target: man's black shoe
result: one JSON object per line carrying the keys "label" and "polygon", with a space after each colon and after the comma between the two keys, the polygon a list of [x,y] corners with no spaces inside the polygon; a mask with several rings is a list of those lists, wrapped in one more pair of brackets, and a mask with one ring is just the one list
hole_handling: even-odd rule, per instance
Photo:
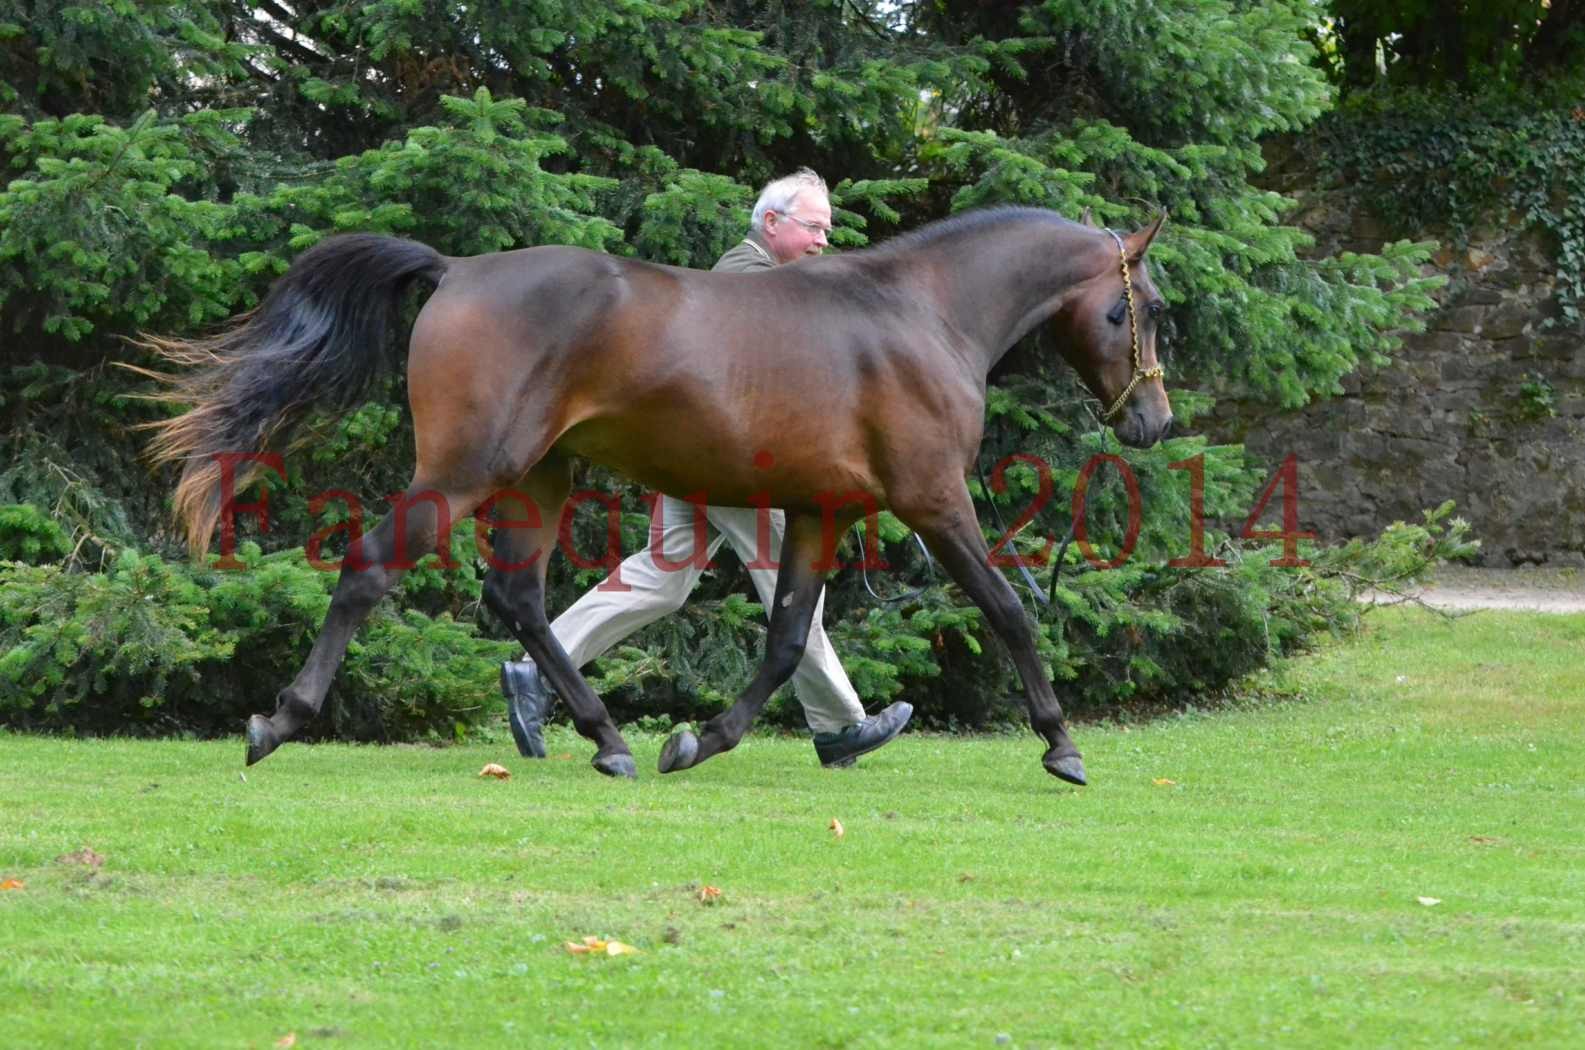
{"label": "man's black shoe", "polygon": [[901,732],[911,717],[913,709],[911,704],[899,700],[879,713],[838,732],[816,734],[813,739],[818,758],[824,767],[841,767],[851,765],[856,758],[887,744]]}
{"label": "man's black shoe", "polygon": [[503,663],[500,678],[502,691],[508,702],[509,724],[520,754],[525,757],[542,758],[547,757],[542,735],[542,726],[549,717],[555,700],[531,658]]}

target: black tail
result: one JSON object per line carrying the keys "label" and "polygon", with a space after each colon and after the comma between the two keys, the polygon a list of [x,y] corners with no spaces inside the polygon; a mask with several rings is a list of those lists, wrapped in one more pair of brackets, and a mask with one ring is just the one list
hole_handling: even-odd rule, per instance
{"label": "black tail", "polygon": [[[301,255],[271,289],[262,303],[216,336],[191,341],[147,336],[140,344],[188,370],[179,375],[147,372],[169,384],[161,399],[194,406],[182,416],[150,425],[157,432],[149,447],[156,462],[182,461],[185,465],[175,496],[176,515],[184,522],[191,551],[202,556],[221,513],[219,452],[265,452],[289,441],[292,430],[312,408],[343,409],[359,403],[376,377],[401,365],[389,330],[402,294],[415,277],[438,283],[448,267],[447,259],[425,244],[385,236],[356,234],[330,237]],[[243,462],[237,466],[236,485],[239,492],[257,472],[257,463]]]}

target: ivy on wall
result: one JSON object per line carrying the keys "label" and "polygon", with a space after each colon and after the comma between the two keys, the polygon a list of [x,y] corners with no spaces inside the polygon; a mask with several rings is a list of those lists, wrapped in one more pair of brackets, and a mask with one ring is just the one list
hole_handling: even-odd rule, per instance
{"label": "ivy on wall", "polygon": [[1541,233],[1555,252],[1557,316],[1553,323],[1585,333],[1585,111],[1585,93],[1576,83],[1555,85],[1530,99],[1505,89],[1474,96],[1416,89],[1387,91],[1357,97],[1321,121],[1305,149],[1323,173],[1355,187],[1364,203],[1401,233],[1421,235],[1429,228],[1445,229],[1455,244],[1464,245],[1483,226],[1508,224]]}

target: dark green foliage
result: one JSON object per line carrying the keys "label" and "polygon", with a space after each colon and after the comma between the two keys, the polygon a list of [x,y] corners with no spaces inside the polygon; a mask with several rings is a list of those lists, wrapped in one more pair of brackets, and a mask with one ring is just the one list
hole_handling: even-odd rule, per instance
{"label": "dark green foliage", "polygon": [[1402,330],[1431,305],[1428,293],[1437,283],[1418,274],[1431,246],[1406,243],[1385,247],[1381,255],[1316,260],[1303,257],[1312,240],[1301,230],[1281,224],[1286,198],[1254,187],[1249,180],[1263,169],[1260,138],[1305,127],[1326,109],[1332,97],[1302,36],[1310,14],[1304,4],[1239,5],[1213,0],[1176,4],[1047,0],[1015,25],[996,24],[998,32],[1022,32],[1035,26],[1054,43],[1034,50],[1063,89],[1023,100],[1032,113],[987,104],[975,114],[984,125],[942,130],[921,148],[923,155],[958,184],[954,209],[1007,201],[1050,207],[1072,216],[1089,206],[1100,223],[1119,226],[1141,225],[1150,212],[1141,203],[1167,208],[1172,220],[1150,254],[1152,273],[1172,308],[1164,333],[1174,388],[1201,379],[1226,379],[1292,407],[1339,391],[1338,380],[1363,361],[1382,363]]}
{"label": "dark green foliage", "polygon": [[31,565],[58,561],[65,558],[71,551],[69,539],[64,530],[52,519],[30,504],[0,505],[0,560],[18,561]]}
{"label": "dark green foliage", "polygon": [[1326,27],[1315,31],[1329,75],[1348,88],[1371,88],[1384,82],[1396,85],[1454,84],[1463,87],[1477,81],[1539,82],[1577,63],[1585,53],[1585,6],[1573,0],[1331,0],[1325,5],[1335,17]]}
{"label": "dark green foliage", "polygon": [[1518,414],[1527,421],[1537,421],[1552,418],[1557,415],[1556,394],[1550,380],[1540,373],[1531,372],[1526,374],[1519,386],[1516,402]]}
{"label": "dark green foliage", "polygon": [[[304,661],[336,577],[309,568],[298,551],[266,556],[247,544],[239,553],[247,569],[215,573],[127,549],[103,572],[71,572],[55,566],[0,562],[0,722],[25,728],[114,734],[230,733],[253,711],[270,709],[284,671]],[[382,605],[351,648],[314,733],[368,740],[450,738],[502,705],[479,685],[512,647],[479,639],[470,626]]]}
{"label": "dark green foliage", "polygon": [[204,147],[231,139],[223,124],[242,115],[206,112],[163,123],[149,110],[124,128],[108,122],[101,116],[76,114],[26,125],[16,117],[0,117],[0,149],[11,155],[13,165],[30,167],[29,176],[12,181],[0,195],[0,306],[7,307],[9,337],[56,336],[78,343],[99,325],[129,331],[153,324],[188,327],[226,317],[235,298],[235,270],[214,260],[201,246],[220,235],[226,209],[210,200],[187,198],[175,191],[200,175]]}
{"label": "dark green foliage", "polygon": [[0,367],[0,502],[32,504],[48,514],[71,536],[71,547],[86,564],[97,564],[120,546],[158,532],[165,493],[150,485],[146,473],[136,465],[136,442],[128,427],[151,417],[148,405],[125,395],[125,380],[97,368],[79,371],[35,363],[13,368]]}
{"label": "dark green foliage", "polygon": [[1416,1],[1331,0],[1335,34],[1318,36],[1320,63],[1347,91],[1346,104],[1324,118],[1303,143],[1315,164],[1352,188],[1397,231],[1446,230],[1461,243],[1479,226],[1514,222],[1544,235],[1556,252],[1558,319],[1564,326],[1585,329],[1585,76],[1585,4],[1566,0],[1484,0],[1448,5]]}
{"label": "dark green foliage", "polygon": [[[1308,236],[1283,222],[1289,201],[1255,186],[1264,135],[1302,132],[1333,104],[1315,6],[1303,0],[1056,0],[1003,4],[861,0],[531,0],[527,3],[310,0],[293,3],[0,0],[0,309],[0,503],[27,505],[0,536],[0,554],[46,564],[4,566],[0,721],[86,731],[230,731],[251,711],[267,711],[304,657],[335,576],[308,568],[300,545],[351,516],[347,499],[310,504],[314,494],[346,489],[371,528],[412,471],[412,436],[401,379],[352,412],[319,420],[282,480],[267,476],[245,499],[269,495],[270,530],[242,520],[246,573],[188,569],[165,517],[172,479],[146,474],[133,428],[167,410],[133,397],[146,383],[107,364],[149,364],[129,338],[141,330],[190,334],[255,303],[293,257],[328,234],[356,229],[403,234],[457,255],[557,242],[704,268],[743,234],[757,185],[804,163],[831,182],[840,250],[979,204],[1031,203],[1125,228],[1168,208],[1173,218],[1151,252],[1152,273],[1171,305],[1162,340],[1177,418],[1189,427],[1219,387],[1254,391],[1288,406],[1329,395],[1360,362],[1382,360],[1429,306],[1425,245],[1401,242],[1376,255],[1311,258]],[[1089,408],[1053,349],[1035,336],[1012,353],[991,393],[984,463],[1021,451],[1052,464],[1053,500],[1016,545],[1029,553],[1067,532],[1071,492],[1093,454],[1122,454],[1142,486],[1138,544],[1125,567],[1093,571],[1072,547],[1040,643],[1065,699],[1088,705],[1196,696],[1355,616],[1345,590],[1229,541],[1265,477],[1238,450],[1183,437],[1154,450],[1124,453],[1094,431]],[[473,521],[455,523],[450,571],[426,559],[357,638],[315,731],[369,738],[448,735],[499,710],[491,662],[516,649],[482,609]],[[851,571],[829,585],[828,628],[866,703],[907,696],[933,725],[980,726],[1015,719],[1013,671],[974,609],[942,579],[903,605],[876,605]],[[692,718],[721,709],[755,668],[765,629],[743,572],[725,555],[684,612],[653,625],[590,670],[619,717]],[[1171,464],[1203,453],[1208,537],[1231,567],[1187,572],[1163,567],[1188,552],[1187,476]],[[1099,558],[1116,555],[1131,514],[1113,466],[1095,474],[1086,521]],[[581,469],[577,486],[621,495],[624,549],[644,544],[647,521],[638,491],[600,469]],[[883,517],[886,556],[901,572],[875,581],[890,594],[924,574],[905,529]],[[559,611],[603,574],[552,562],[549,607]],[[1012,518],[1039,488],[1034,471],[1014,467],[999,502]],[[604,521],[590,506],[572,528],[580,552],[601,550]],[[797,725],[798,708],[783,694],[771,715]],[[345,533],[329,536],[322,556],[338,558]],[[989,537],[1001,538],[977,482]]]}
{"label": "dark green foliage", "polygon": [[128,550],[104,573],[70,573],[57,568],[0,564],[0,697],[6,721],[29,728],[71,728],[97,732],[178,731],[227,712],[211,698],[195,696],[204,662],[221,662],[231,655],[236,641],[211,627],[204,590],[176,565]]}
{"label": "dark green foliage", "polygon": [[1477,95],[1404,89],[1359,96],[1321,123],[1307,147],[1320,167],[1357,189],[1364,201],[1398,230],[1445,228],[1462,244],[1479,226],[1513,222],[1544,235],[1556,251],[1558,322],[1575,330],[1585,326],[1585,106],[1585,77],[1576,71],[1543,87],[1517,89],[1498,82]]}
{"label": "dark green foliage", "polygon": [[119,121],[145,110],[151,97],[164,97],[170,110],[178,109],[178,99],[207,98],[209,90],[198,78],[213,80],[240,74],[246,49],[225,38],[223,3],[186,3],[179,0],[0,0],[0,106],[30,117],[62,117],[75,113],[98,113]]}

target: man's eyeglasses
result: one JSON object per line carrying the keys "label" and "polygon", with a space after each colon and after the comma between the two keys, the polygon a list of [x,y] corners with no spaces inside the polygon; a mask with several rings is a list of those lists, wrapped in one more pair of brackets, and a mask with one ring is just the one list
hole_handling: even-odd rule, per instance
{"label": "man's eyeglasses", "polygon": [[833,230],[833,227],[804,219],[785,213],[782,217],[799,225],[811,232],[816,232],[829,237]]}

